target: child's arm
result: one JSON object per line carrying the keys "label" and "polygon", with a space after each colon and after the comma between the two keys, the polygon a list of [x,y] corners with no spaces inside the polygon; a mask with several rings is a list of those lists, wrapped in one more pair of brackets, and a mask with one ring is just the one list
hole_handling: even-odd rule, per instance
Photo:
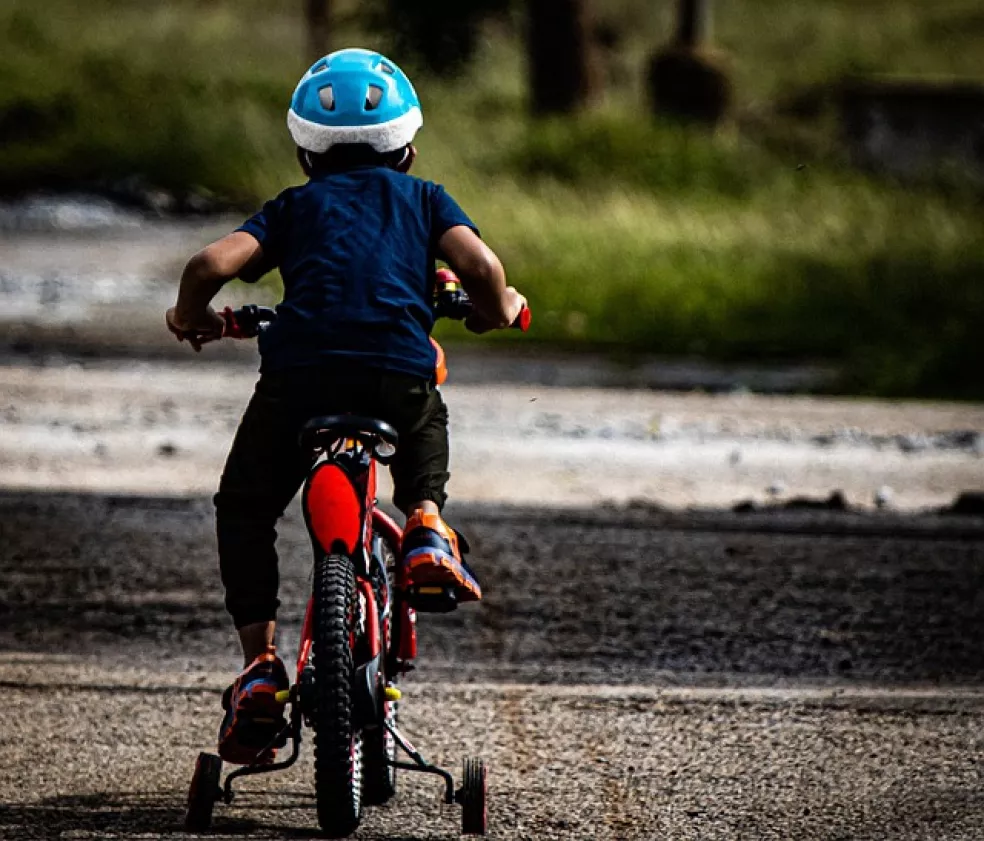
{"label": "child's arm", "polygon": [[258,241],[248,233],[237,231],[214,242],[193,256],[188,262],[181,277],[176,305],[167,311],[166,319],[169,329],[181,338],[186,333],[198,333],[203,341],[191,341],[197,351],[203,343],[222,337],[224,322],[209,305],[225,283],[262,259],[262,249]]}
{"label": "child's arm", "polygon": [[526,304],[526,299],[511,286],[507,286],[504,269],[496,254],[483,242],[475,232],[465,225],[455,225],[447,230],[441,237],[438,244],[443,257],[460,280],[474,307],[474,311],[465,321],[466,327],[473,332],[480,333],[509,327],[516,319]]}

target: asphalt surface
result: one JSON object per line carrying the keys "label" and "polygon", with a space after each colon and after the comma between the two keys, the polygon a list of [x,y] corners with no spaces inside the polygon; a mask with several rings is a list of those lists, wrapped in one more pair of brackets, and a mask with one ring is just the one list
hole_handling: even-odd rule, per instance
{"label": "asphalt surface", "polygon": [[[401,721],[424,754],[457,770],[464,755],[484,755],[491,768],[491,836],[504,839],[795,838],[980,838],[984,833],[982,779],[984,520],[828,512],[667,512],[643,506],[539,511],[475,505],[455,508],[450,517],[473,541],[473,558],[488,593],[484,605],[422,619],[420,669],[407,680]],[[238,665],[234,643],[222,606],[207,499],[9,491],[0,494],[0,687],[0,838],[142,838],[179,836],[186,786],[197,750],[212,748],[221,691]],[[309,749],[292,771],[244,784],[242,798],[216,810],[217,837],[289,838],[316,835]],[[458,813],[439,804],[439,784],[404,774],[394,804],[369,811],[357,838],[455,838]],[[291,648],[308,583],[306,538],[296,510],[283,522],[283,648]]]}

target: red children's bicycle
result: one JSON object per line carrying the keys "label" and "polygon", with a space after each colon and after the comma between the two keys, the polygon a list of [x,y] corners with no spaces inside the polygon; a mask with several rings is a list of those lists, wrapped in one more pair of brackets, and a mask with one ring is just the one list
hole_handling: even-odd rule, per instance
{"label": "red children's bicycle", "polygon": [[[302,495],[303,512],[314,550],[313,588],[303,622],[294,684],[279,697],[290,708],[283,727],[267,748],[283,747],[291,741],[291,753],[283,762],[243,765],[221,779],[222,761],[217,755],[203,752],[198,757],[188,796],[186,828],[198,832],[209,828],[216,802],[232,803],[234,782],[240,778],[283,770],[297,762],[305,724],[314,731],[316,803],[319,826],[328,837],[346,837],[359,826],[364,806],[384,803],[396,793],[396,769],[434,774],[444,779],[444,802],[460,804],[462,833],[484,835],[487,827],[487,771],[482,759],[465,758],[459,787],[449,771],[429,763],[396,726],[400,694],[395,682],[410,669],[417,653],[415,607],[448,611],[455,606],[453,590],[438,587],[410,587],[397,580],[396,564],[403,532],[394,520],[376,508],[376,462],[386,464],[396,452],[398,437],[392,426],[372,418],[345,415],[314,418],[304,426],[300,442],[312,461]],[[254,337],[277,317],[273,309],[250,306],[234,311],[226,309],[227,335],[242,338]],[[472,307],[450,271],[439,272],[435,313],[440,316],[463,319]],[[515,326],[525,331],[529,326],[529,310],[525,310]],[[444,379],[443,353],[439,349],[438,382]]]}

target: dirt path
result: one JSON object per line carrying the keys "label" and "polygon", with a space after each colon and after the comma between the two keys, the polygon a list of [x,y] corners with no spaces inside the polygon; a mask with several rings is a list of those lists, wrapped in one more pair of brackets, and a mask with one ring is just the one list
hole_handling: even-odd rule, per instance
{"label": "dirt path", "polygon": [[[487,384],[452,384],[444,390],[452,415],[453,454],[451,496],[459,501],[554,505],[585,505],[641,499],[672,506],[727,506],[744,499],[824,497],[840,489],[851,504],[870,507],[878,491],[885,488],[890,507],[906,509],[945,505],[961,490],[984,488],[984,406],[972,405],[733,395],[713,395]],[[0,484],[11,487],[182,494],[213,492],[227,449],[256,376],[248,364],[191,361],[97,362],[47,359],[46,365],[0,365]]]}

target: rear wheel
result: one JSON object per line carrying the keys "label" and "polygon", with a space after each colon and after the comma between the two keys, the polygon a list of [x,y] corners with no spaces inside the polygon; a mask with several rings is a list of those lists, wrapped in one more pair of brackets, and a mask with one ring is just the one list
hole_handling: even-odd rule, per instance
{"label": "rear wheel", "polygon": [[209,829],[215,804],[222,796],[220,781],[222,762],[220,756],[204,752],[198,756],[188,795],[188,803],[184,827],[190,832],[203,832]]}
{"label": "rear wheel", "polygon": [[460,800],[462,808],[462,834],[485,835],[487,830],[487,773],[485,764],[481,759],[469,758],[464,761],[463,783],[460,794]]}
{"label": "rear wheel", "polygon": [[353,707],[354,647],[358,629],[358,603],[354,572],[350,559],[340,554],[321,558],[316,567],[314,585],[314,620],[313,649],[316,691],[316,707],[313,718],[315,733],[315,784],[319,825],[328,837],[344,837],[352,833],[360,822],[362,810],[362,737],[354,725]]}

